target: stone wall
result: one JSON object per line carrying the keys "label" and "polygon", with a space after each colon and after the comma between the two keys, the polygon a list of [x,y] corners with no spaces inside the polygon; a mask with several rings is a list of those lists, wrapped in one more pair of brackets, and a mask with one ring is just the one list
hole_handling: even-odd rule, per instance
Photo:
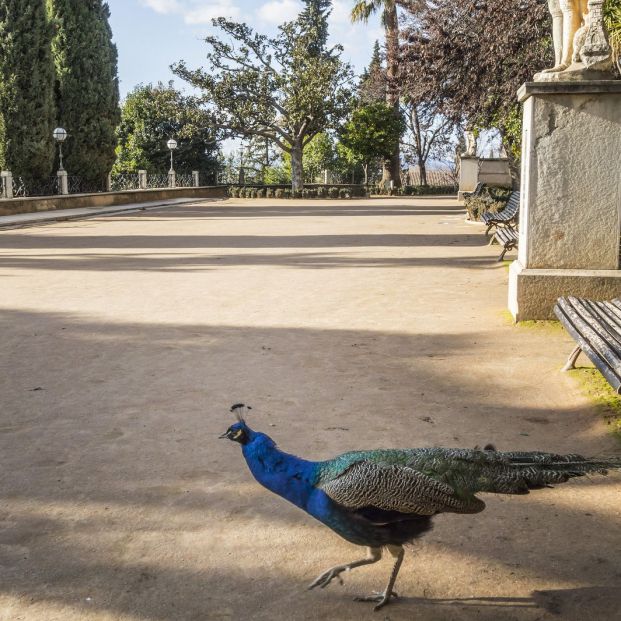
{"label": "stone wall", "polygon": [[134,190],[119,192],[42,197],[17,198],[0,200],[0,216],[63,209],[97,207],[103,207],[157,201],[162,201],[179,198],[226,198],[228,194],[228,186],[208,186],[196,188],[180,188],[172,189],[168,188],[151,190]]}
{"label": "stone wall", "polygon": [[511,188],[513,183],[510,171],[509,163],[507,158],[486,158],[480,160],[479,167],[478,182],[490,185]]}

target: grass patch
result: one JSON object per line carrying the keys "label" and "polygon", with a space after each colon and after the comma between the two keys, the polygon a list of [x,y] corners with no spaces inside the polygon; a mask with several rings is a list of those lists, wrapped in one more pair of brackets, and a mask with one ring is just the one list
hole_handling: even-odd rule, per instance
{"label": "grass patch", "polygon": [[516,324],[510,311],[504,308],[500,313],[500,314],[505,320],[508,323],[513,327],[517,329],[527,329],[543,331],[551,333],[557,333],[565,331],[562,325],[558,320],[532,320],[522,321]]}
{"label": "grass patch", "polygon": [[598,410],[604,418],[612,433],[621,443],[621,396],[616,393],[597,369],[593,368],[579,368],[569,372],[576,377],[577,377],[585,394],[595,402]]}

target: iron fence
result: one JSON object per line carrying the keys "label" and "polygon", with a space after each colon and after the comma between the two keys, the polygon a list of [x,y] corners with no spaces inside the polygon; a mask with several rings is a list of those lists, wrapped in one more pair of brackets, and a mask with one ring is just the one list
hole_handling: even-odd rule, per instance
{"label": "iron fence", "polygon": [[169,179],[168,174],[148,174],[147,177],[147,189],[158,189],[165,188],[169,186]]}
{"label": "iron fence", "polygon": [[59,184],[57,176],[47,178],[36,181],[27,181],[21,177],[12,177],[13,189],[13,197],[18,198],[49,196],[55,195],[59,193]]}
{"label": "iron fence", "polygon": [[68,190],[69,194],[85,194],[105,192],[107,190],[105,181],[89,181],[77,176],[68,176],[67,180],[68,184]]}
{"label": "iron fence", "polygon": [[176,174],[176,187],[193,187],[194,183],[193,180],[193,176],[190,174]]}
{"label": "iron fence", "polygon": [[110,191],[117,192],[140,189],[139,180],[139,175],[136,173],[121,173],[110,176]]}
{"label": "iron fence", "polygon": [[[60,178],[56,175],[34,181],[18,176],[11,176],[10,174],[1,176],[0,187],[0,198],[10,196],[17,198],[52,196],[60,195],[62,191]],[[120,173],[111,175],[108,179],[93,182],[76,175],[70,175],[66,176],[68,194],[82,194],[101,193],[109,191],[118,192],[133,190],[140,190],[140,175],[136,173]],[[155,173],[146,175],[144,189],[164,189],[170,187],[170,178],[168,173]],[[193,173],[176,173],[176,187],[181,188],[195,187],[195,177]],[[217,173],[212,174],[199,172],[198,185],[218,184]],[[12,188],[5,187],[8,183],[12,183]]]}

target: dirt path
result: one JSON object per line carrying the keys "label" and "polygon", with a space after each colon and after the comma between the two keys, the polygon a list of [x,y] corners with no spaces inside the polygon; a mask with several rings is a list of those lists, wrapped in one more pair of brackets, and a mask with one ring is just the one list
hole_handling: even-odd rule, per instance
{"label": "dirt path", "polygon": [[389,571],[388,561],[347,574],[344,586],[309,592],[304,587],[328,566],[357,558],[361,551],[255,484],[235,445],[215,439],[229,425],[228,406],[239,399],[255,406],[251,424],[273,436],[285,450],[310,458],[326,458],[353,448],[480,445],[492,441],[501,449],[536,449],[597,454],[620,451],[573,378],[558,372],[572,345],[563,331],[511,327],[504,313],[507,273],[477,227],[466,224],[455,201],[398,199],[366,202],[306,203],[243,201],[181,207],[0,233],[0,395],[0,617],[3,621],[214,620],[502,620],[621,620],[621,477],[576,483],[522,497],[487,497],[488,511],[476,516],[440,516],[433,531],[407,555],[397,586],[404,599],[378,614],[350,598],[383,587]]}

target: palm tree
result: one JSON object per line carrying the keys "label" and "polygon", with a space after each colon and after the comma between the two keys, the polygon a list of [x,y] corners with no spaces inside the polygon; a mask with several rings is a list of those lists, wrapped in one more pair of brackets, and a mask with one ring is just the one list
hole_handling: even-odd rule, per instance
{"label": "palm tree", "polygon": [[[386,101],[389,106],[393,107],[396,115],[400,114],[399,109],[399,92],[397,81],[399,74],[399,27],[396,0],[356,0],[351,13],[352,22],[362,22],[367,23],[371,15],[382,10],[382,21],[385,30],[386,48],[386,67],[387,82]],[[401,170],[399,145],[396,149],[389,162],[384,162],[383,181],[393,181],[396,188],[401,186],[400,174]]]}

